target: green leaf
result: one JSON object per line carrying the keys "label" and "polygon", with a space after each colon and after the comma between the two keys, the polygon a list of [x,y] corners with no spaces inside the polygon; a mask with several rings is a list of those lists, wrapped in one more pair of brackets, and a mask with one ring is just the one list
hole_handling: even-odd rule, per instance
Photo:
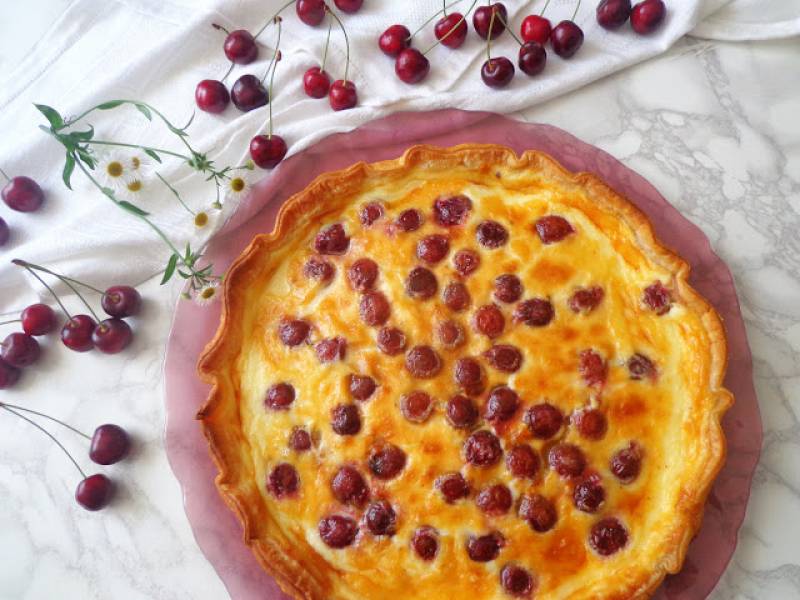
{"label": "green leaf", "polygon": [[183,278],[186,279],[188,279],[192,277],[192,274],[184,271],[182,270],[178,270],[179,275]]}
{"label": "green leaf", "polygon": [[64,183],[68,189],[72,190],[71,185],[71,177],[75,167],[75,157],[70,153],[66,153],[66,161],[63,169],[62,176]]}
{"label": "green leaf", "polygon": [[155,151],[148,149],[144,149],[144,152],[149,156],[155,160],[156,162],[161,163],[162,161],[161,159]]}
{"label": "green leaf", "polygon": [[102,103],[95,107],[99,110],[109,110],[118,107],[126,102],[123,100],[113,100],[115,101],[110,101]]}
{"label": "green leaf", "polygon": [[138,103],[134,105],[136,106],[136,108],[150,121],[152,120],[152,116],[151,112],[147,106],[143,104]]}
{"label": "green leaf", "polygon": [[64,123],[63,119],[59,113],[56,110],[49,106],[41,104],[35,104],[34,106],[43,114],[50,124],[52,129],[56,130],[63,127]]}
{"label": "green leaf", "polygon": [[170,258],[168,262],[163,276],[161,281],[161,285],[163,285],[169,281],[172,277],[175,271],[177,264],[179,258],[177,254],[173,253]]}
{"label": "green leaf", "polygon": [[135,215],[143,217],[150,214],[131,203],[125,200],[121,200],[117,202],[120,207]]}
{"label": "green leaf", "polygon": [[88,141],[93,139],[94,133],[94,128],[90,125],[88,130],[84,131],[75,131],[70,133],[70,137],[80,141]]}

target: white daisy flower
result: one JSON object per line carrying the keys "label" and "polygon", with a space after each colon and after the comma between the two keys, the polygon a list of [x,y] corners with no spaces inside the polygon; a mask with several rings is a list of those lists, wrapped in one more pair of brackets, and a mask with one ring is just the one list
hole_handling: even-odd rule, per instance
{"label": "white daisy flower", "polygon": [[230,179],[225,180],[223,187],[224,193],[224,202],[239,202],[249,193],[253,186],[254,180],[252,172],[248,169],[238,169],[230,173]]}
{"label": "white daisy flower", "polygon": [[110,152],[99,159],[97,165],[97,170],[104,185],[116,191],[118,191],[125,187],[126,182],[130,173],[130,167],[127,159],[118,153],[114,152]]}
{"label": "white daisy flower", "polygon": [[136,179],[146,182],[152,177],[154,166],[153,162],[147,155],[136,153],[128,158],[126,165],[129,169],[129,176]]}
{"label": "white daisy flower", "polygon": [[117,190],[117,195],[122,198],[132,202],[142,200],[147,187],[143,178],[138,177],[135,175],[129,175]]}
{"label": "white daisy flower", "polygon": [[194,293],[193,298],[196,303],[202,306],[206,306],[217,300],[220,294],[219,285],[219,280],[212,280]]}

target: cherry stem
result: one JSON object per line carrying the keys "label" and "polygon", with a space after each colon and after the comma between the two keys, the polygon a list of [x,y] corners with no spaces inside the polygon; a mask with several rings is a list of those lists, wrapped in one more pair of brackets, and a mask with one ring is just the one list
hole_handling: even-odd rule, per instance
{"label": "cherry stem", "polygon": [[[473,0],[472,4],[470,6],[466,12],[456,24],[444,35],[426,50],[421,54],[426,55],[437,46],[440,44],[458,29],[461,24],[466,20],[466,16],[473,8],[477,4],[477,0]],[[414,35],[416,35],[416,31]]]}
{"label": "cherry stem", "polygon": [[491,50],[492,38],[493,26],[497,12],[492,9],[491,14],[488,32],[487,39],[487,61],[491,64]]}
{"label": "cherry stem", "polygon": [[333,19],[329,17],[329,27],[328,27],[326,43],[324,51],[323,58],[320,69],[321,72],[324,71],[328,54],[329,47],[333,22]]}
{"label": "cherry stem", "polygon": [[[262,77],[259,81],[263,84],[264,81],[270,73],[275,63],[279,52],[282,30],[280,23],[282,22],[279,18],[278,23],[278,32],[276,40],[275,50],[269,64]],[[270,89],[270,95],[268,99],[270,103],[272,98]]]}
{"label": "cherry stem", "polygon": [[[432,21],[439,16],[439,10],[436,13],[425,21],[406,39],[410,41]],[[461,2],[463,0],[454,0],[456,1],[444,5],[442,12],[446,14],[446,9],[450,8]],[[473,5],[467,11],[468,14],[469,12],[476,2],[473,2]]]}
{"label": "cherry stem", "polygon": [[74,427],[58,419],[46,414],[24,407],[4,402],[0,402],[0,407],[6,407],[36,415],[50,420],[61,425],[88,440],[93,438]]}
{"label": "cherry stem", "polygon": [[272,71],[270,78],[268,90],[268,109],[269,113],[268,134],[268,139],[271,139],[273,131],[273,110],[272,112],[273,99],[274,79],[277,68],[277,64],[279,60],[280,52],[279,48],[282,28],[280,20],[278,22],[278,33],[276,46],[271,63]]}
{"label": "cherry stem", "polygon": [[274,13],[258,31],[254,36],[254,38],[258,38],[266,29],[269,25],[275,22],[275,18],[279,16],[281,12],[290,6],[295,4],[296,0],[291,0],[285,4]]}
{"label": "cherry stem", "polygon": [[517,36],[509,26],[505,19],[497,12],[497,17],[500,21],[506,28],[506,29],[513,38],[520,46],[524,45],[523,43]]}
{"label": "cherry stem", "polygon": [[541,17],[547,9],[548,5],[550,4],[550,0],[546,0],[548,1],[544,3],[544,5],[539,13],[540,18]]}
{"label": "cherry stem", "polygon": [[21,322],[21,319],[15,319],[7,321],[1,322],[0,321],[0,326],[15,323]]}
{"label": "cherry stem", "polygon": [[230,65],[227,71],[220,81],[221,83],[225,81],[232,71],[233,71],[235,64],[231,61]]}
{"label": "cherry stem", "polygon": [[350,48],[349,39],[345,28],[342,22],[338,16],[326,6],[326,10],[337,22],[343,33],[345,39],[346,47],[346,62],[344,76],[343,80],[346,84],[348,80],[347,77],[349,68],[350,56]]}
{"label": "cherry stem", "polygon": [[574,21],[576,17],[581,4],[581,0],[578,0],[575,9],[571,18],[571,21],[575,22]]}
{"label": "cherry stem", "polygon": [[55,272],[45,267],[25,261],[21,261],[20,259],[16,259],[15,265],[16,264],[24,263],[25,266],[50,274],[60,279],[80,285],[101,295],[105,295],[105,292],[84,282],[75,279]]}
{"label": "cherry stem", "polygon": [[8,176],[2,168],[0,168],[0,175],[8,182],[10,182],[10,178]]}
{"label": "cherry stem", "polygon": [[221,30],[227,34],[228,35],[230,34],[229,30],[228,30],[224,27],[221,25],[214,23],[212,23],[212,26],[214,29]]}
{"label": "cherry stem", "polygon": [[444,17],[447,17],[447,13],[446,11],[447,9],[446,0],[442,0],[443,7],[442,8],[442,13]]}
{"label": "cherry stem", "polygon": [[[97,322],[101,321],[90,305],[80,293],[75,286],[72,285],[72,281],[103,294],[104,293],[92,287],[77,281],[61,275],[55,272],[40,266],[17,259],[15,259],[11,262],[19,266],[23,266],[33,273],[34,269],[48,273],[56,277],[68,286],[78,297],[86,307]],[[37,279],[41,280],[37,274]],[[70,317],[69,313],[66,314]]]}
{"label": "cherry stem", "polygon": [[73,318],[69,312],[65,307],[58,296],[50,286],[31,268],[23,261],[16,259],[11,261],[12,263],[25,268],[47,289],[56,301],[62,310],[68,317],[71,322]]}
{"label": "cherry stem", "polygon": [[81,474],[84,479],[87,477],[85,473],[67,449],[49,432],[36,422],[14,410],[4,403],[0,403],[0,407],[26,421],[38,429],[52,440],[67,456],[76,468]]}

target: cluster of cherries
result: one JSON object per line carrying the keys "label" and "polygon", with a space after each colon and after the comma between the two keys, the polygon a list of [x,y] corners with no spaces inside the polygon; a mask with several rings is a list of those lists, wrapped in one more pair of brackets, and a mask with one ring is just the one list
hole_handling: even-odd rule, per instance
{"label": "cluster of cherries", "polygon": [[[236,80],[229,93],[224,81],[235,65],[246,65],[256,61],[259,52],[256,39],[264,30],[266,26],[254,35],[243,29],[229,32],[215,23],[215,28],[227,33],[223,46],[224,54],[232,62],[228,73],[220,80],[207,79],[200,82],[195,89],[195,102],[202,111],[216,114],[223,112],[231,101],[241,112],[247,112],[271,103],[271,90],[265,86],[265,79],[281,58],[279,30],[274,57],[263,76],[259,78],[251,74],[244,74]],[[348,55],[344,78],[334,81],[325,70],[325,58],[320,66],[311,67],[303,74],[303,89],[309,97],[318,99],[328,97],[331,108],[336,111],[353,108],[357,102],[357,93],[355,83],[347,78],[349,63],[349,43],[344,25],[336,14],[321,0],[293,0],[282,7],[269,22],[281,23],[280,12],[294,3],[297,15],[302,22],[312,27],[320,25],[327,14],[338,23],[344,33],[348,49]],[[270,132],[266,135],[257,135],[251,141],[249,149],[253,160],[260,168],[273,169],[285,157],[288,147],[283,137],[271,133],[271,117],[270,113]],[[364,0],[334,0],[336,7],[346,13],[356,13],[361,7]],[[330,30],[325,52],[326,59],[330,36]]]}
{"label": "cluster of cherries", "polygon": [[50,438],[68,457],[81,474],[82,478],[75,491],[75,499],[85,510],[94,511],[102,509],[111,501],[114,491],[114,483],[108,476],[99,473],[87,476],[75,459],[57,438],[43,427],[22,413],[27,413],[44,418],[63,426],[90,441],[89,457],[94,463],[105,466],[114,464],[125,458],[129,452],[131,444],[129,436],[123,428],[113,424],[103,424],[96,428],[92,436],[86,434],[59,419],[37,411],[16,405],[0,402],[0,408],[28,422]]}
{"label": "cluster of cherries", "polygon": [[[117,354],[129,345],[133,337],[132,329],[124,319],[138,313],[142,299],[135,288],[123,285],[113,286],[103,291],[28,262],[16,259],[14,263],[27,269],[48,288],[69,319],[62,327],[60,335],[62,343],[68,348],[77,352],[86,352],[95,348],[106,354]],[[35,337],[49,334],[58,327],[58,315],[49,305],[38,303],[25,307],[19,318],[2,324],[21,322],[22,331],[9,334],[0,345],[0,389],[11,388],[18,380],[22,370],[36,363],[41,354],[41,348]],[[69,285],[86,305],[92,315],[82,314],[70,315],[51,288],[45,284],[36,271],[40,271],[54,275]],[[101,294],[101,306],[110,318],[100,320],[83,297],[71,284],[76,283]]]}
{"label": "cluster of cherries", "polygon": [[[10,178],[0,169],[0,175],[7,181],[0,194],[7,207],[18,212],[35,212],[40,208],[45,198],[44,193],[36,181],[26,176],[17,176]],[[0,216],[0,247],[4,246],[9,240],[11,236],[10,228],[4,219]]]}
{"label": "cluster of cherries", "polygon": [[[487,41],[487,58],[481,69],[481,78],[488,87],[499,88],[507,86],[514,77],[515,68],[511,60],[503,56],[491,57],[491,42],[507,30],[519,45],[518,68],[531,77],[540,74],[545,68],[547,56],[545,45],[549,42],[553,51],[563,59],[569,59],[577,53],[584,41],[584,31],[572,20],[563,20],[554,26],[543,15],[549,2],[545,4],[541,15],[529,15],[522,21],[519,38],[509,27],[507,9],[499,1],[475,9],[472,19],[473,27],[478,36]],[[468,33],[467,18],[459,12],[446,13],[443,9],[443,15],[433,27],[438,42],[424,53],[410,46],[414,37],[403,24],[392,25],[381,34],[377,43],[384,54],[395,59],[395,72],[399,79],[408,84],[419,83],[426,78],[430,70],[430,62],[425,56],[431,49],[440,43],[452,49],[459,48],[465,41]],[[649,34],[657,29],[665,17],[666,9],[663,0],[644,0],[632,7],[630,0],[602,0],[596,10],[597,23],[610,30],[619,28],[630,18],[632,27],[637,34]]]}

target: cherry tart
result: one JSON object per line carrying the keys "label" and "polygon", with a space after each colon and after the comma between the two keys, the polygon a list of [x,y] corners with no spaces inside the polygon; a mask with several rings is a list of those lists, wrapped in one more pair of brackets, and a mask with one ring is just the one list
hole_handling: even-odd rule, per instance
{"label": "cherry tart", "polygon": [[322,176],[284,204],[272,233],[257,236],[226,275],[221,324],[200,360],[199,373],[213,388],[198,416],[220,472],[216,482],[222,496],[244,524],[246,543],[290,597],[309,600],[411,598],[644,598],[653,592],[667,573],[677,572],[699,523],[709,489],[725,457],[720,419],[734,398],[722,387],[727,346],[719,316],[688,284],[689,265],[657,241],[645,215],[593,175],[569,172],[543,153],[527,152],[520,156],[502,146],[470,144],[447,149],[416,145],[397,160],[365,164]]}

